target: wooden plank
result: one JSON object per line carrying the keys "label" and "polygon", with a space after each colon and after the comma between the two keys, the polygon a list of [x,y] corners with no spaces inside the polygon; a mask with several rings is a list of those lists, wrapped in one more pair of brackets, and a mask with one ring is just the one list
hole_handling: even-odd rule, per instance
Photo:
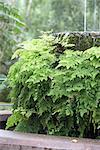
{"label": "wooden plank", "polygon": [[[62,137],[52,136],[42,135],[26,133],[14,132],[12,131],[0,130],[0,146],[6,146],[6,147],[10,145],[12,146],[16,145],[14,146],[19,146],[19,144],[22,148],[23,146],[25,147],[29,147],[29,150],[33,147],[37,149],[43,150],[42,149],[63,150],[100,150],[100,140],[84,139],[72,138],[66,137]],[[2,150],[1,148],[0,150]],[[33,148],[32,150],[34,150]]]}
{"label": "wooden plank", "polygon": [[10,115],[11,117],[12,112],[8,110],[1,110],[0,113],[0,122],[5,121],[7,120]]}
{"label": "wooden plank", "polygon": [[0,102],[0,110],[11,110],[13,106],[13,103]]}

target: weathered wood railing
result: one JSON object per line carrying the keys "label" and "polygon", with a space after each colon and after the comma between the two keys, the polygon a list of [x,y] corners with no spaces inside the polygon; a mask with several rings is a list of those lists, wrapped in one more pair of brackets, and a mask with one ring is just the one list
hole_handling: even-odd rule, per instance
{"label": "weathered wood railing", "polygon": [[0,129],[4,129],[6,125],[6,122],[9,116],[11,116],[12,112],[7,110],[1,110],[0,113]]}
{"label": "weathered wood railing", "polygon": [[22,133],[10,131],[2,130],[0,130],[0,150],[47,150],[45,149],[50,150],[100,150],[100,140],[84,139],[72,138],[62,137],[52,136],[42,135]]}

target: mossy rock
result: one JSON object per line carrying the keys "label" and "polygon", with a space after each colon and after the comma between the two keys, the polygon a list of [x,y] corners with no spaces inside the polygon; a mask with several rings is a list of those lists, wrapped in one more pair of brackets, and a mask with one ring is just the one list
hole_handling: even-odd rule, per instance
{"label": "mossy rock", "polygon": [[53,35],[56,35],[56,37],[63,37],[65,35],[69,36],[68,37],[68,44],[73,44],[76,45],[71,48],[73,50],[77,50],[84,51],[94,46],[100,46],[100,32],[72,32],[68,33],[67,32],[63,33],[57,33]]}
{"label": "mossy rock", "polygon": [[83,34],[70,34],[68,38],[68,43],[71,44],[75,44],[75,47],[74,45],[73,50],[79,50],[83,51],[92,47],[93,45],[93,40],[91,36],[89,35],[90,36],[86,36]]}

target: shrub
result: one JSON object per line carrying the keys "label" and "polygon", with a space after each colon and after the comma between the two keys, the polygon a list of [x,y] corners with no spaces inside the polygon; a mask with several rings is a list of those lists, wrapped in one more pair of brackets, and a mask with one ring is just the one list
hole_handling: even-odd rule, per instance
{"label": "shrub", "polygon": [[85,51],[76,51],[67,49],[67,47],[72,46],[67,44],[67,40],[65,36],[61,39],[50,36],[44,35],[42,38],[29,41],[22,43],[22,49],[19,49],[13,56],[13,58],[18,57],[18,61],[10,68],[8,76],[8,82],[11,89],[10,96],[14,104],[13,114],[8,120],[7,124],[7,128],[15,125],[15,130],[25,132],[44,133],[46,134],[59,135],[76,136],[97,138],[97,132],[100,126],[100,47],[93,47]]}

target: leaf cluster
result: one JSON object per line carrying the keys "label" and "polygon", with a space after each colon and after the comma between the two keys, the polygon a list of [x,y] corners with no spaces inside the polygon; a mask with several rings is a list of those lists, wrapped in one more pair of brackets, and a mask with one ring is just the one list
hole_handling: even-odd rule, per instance
{"label": "leaf cluster", "polygon": [[15,52],[12,58],[19,57],[18,61],[10,68],[8,76],[8,82],[11,89],[10,96],[14,104],[13,114],[8,120],[7,124],[7,128],[12,126],[16,126],[15,130],[26,132],[44,133],[46,134],[61,135],[86,137],[97,138],[97,132],[100,127],[100,47],[93,47],[85,51],[76,51],[67,49],[67,40],[64,39],[65,43],[64,51],[59,56],[55,50],[57,47],[58,39],[51,36],[46,36],[46,35],[39,39],[35,39],[31,41],[23,42],[20,47],[23,47]]}

